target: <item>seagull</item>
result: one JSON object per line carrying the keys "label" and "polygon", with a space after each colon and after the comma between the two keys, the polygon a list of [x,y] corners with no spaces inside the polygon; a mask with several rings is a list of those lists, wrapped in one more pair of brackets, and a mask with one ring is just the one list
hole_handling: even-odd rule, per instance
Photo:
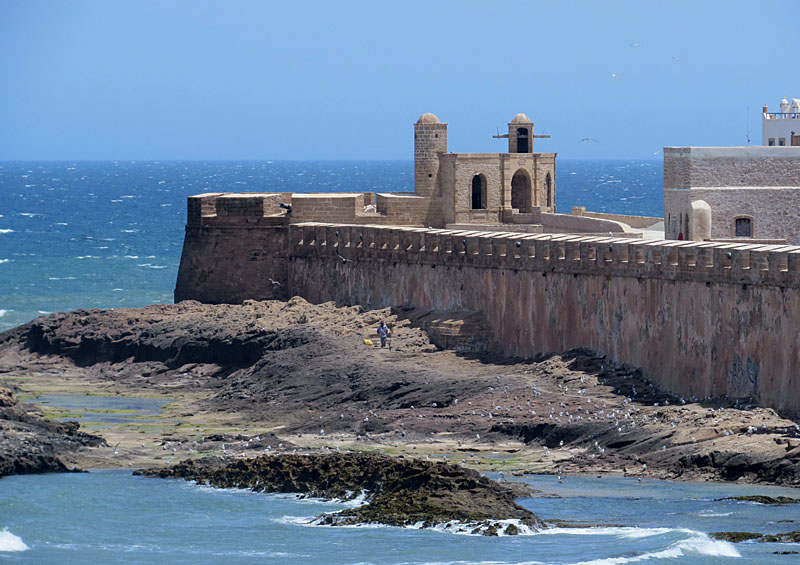
{"label": "seagull", "polygon": [[114,455],[118,454],[118,450],[119,442],[114,446],[113,453]]}
{"label": "seagull", "polygon": [[272,279],[273,278],[268,278],[269,281],[274,285],[280,286],[281,284],[280,282]]}
{"label": "seagull", "polygon": [[338,254],[337,253],[337,257],[341,259],[343,263],[350,262],[352,262],[352,259],[349,259],[342,256]]}
{"label": "seagull", "polygon": [[599,143],[599,141],[593,138],[589,137],[585,137],[578,141],[578,143],[590,141],[597,143]]}
{"label": "seagull", "polygon": [[641,45],[637,42],[630,44],[631,47],[638,47]]}

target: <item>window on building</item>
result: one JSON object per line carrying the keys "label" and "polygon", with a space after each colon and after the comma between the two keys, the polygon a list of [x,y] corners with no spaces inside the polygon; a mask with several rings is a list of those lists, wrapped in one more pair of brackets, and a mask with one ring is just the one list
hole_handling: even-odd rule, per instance
{"label": "window on building", "polygon": [[778,143],[779,146],[785,146],[786,144],[786,139],[784,138],[779,138]]}
{"label": "window on building", "polygon": [[528,128],[517,128],[517,153],[528,153],[529,149],[528,140]]}
{"label": "window on building", "polygon": [[736,237],[752,237],[752,220],[749,218],[735,218],[735,233]]}
{"label": "window on building", "polygon": [[768,146],[775,146],[775,139],[773,138],[769,138],[768,141]]}
{"label": "window on building", "polygon": [[480,173],[473,176],[471,186],[472,190],[471,195],[471,208],[474,210],[487,209],[486,177]]}
{"label": "window on building", "polygon": [[553,207],[552,181],[550,173],[547,173],[545,181],[546,193],[546,206]]}

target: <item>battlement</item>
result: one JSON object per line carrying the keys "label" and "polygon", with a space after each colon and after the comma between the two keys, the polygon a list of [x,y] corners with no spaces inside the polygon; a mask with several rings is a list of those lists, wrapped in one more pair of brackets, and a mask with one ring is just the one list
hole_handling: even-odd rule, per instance
{"label": "battlement", "polygon": [[381,261],[443,265],[457,265],[525,271],[566,273],[578,275],[597,275],[750,285],[761,285],[800,288],[800,246],[654,240],[633,240],[629,238],[544,234],[523,234],[516,232],[489,232],[321,223],[302,223],[290,226],[288,257],[337,257],[345,261]]}

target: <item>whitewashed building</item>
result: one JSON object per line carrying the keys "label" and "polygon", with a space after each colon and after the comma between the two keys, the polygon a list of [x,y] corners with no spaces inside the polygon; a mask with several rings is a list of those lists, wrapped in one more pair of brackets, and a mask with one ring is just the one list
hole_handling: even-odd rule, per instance
{"label": "whitewashed building", "polygon": [[800,99],[794,98],[791,103],[785,98],[780,103],[780,112],[769,112],[767,104],[763,106],[762,117],[762,145],[767,146],[800,146]]}

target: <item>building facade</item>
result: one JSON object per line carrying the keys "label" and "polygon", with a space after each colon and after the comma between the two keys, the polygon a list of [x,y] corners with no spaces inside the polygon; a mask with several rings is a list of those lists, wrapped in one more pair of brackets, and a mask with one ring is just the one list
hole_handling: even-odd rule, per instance
{"label": "building facade", "polygon": [[762,145],[767,146],[800,146],[800,99],[794,98],[791,103],[785,98],[780,103],[780,112],[769,112],[767,105],[764,105],[762,112]]}
{"label": "building facade", "polygon": [[737,240],[800,244],[800,218],[797,213],[800,208],[800,147],[664,147],[664,180],[665,234],[666,239],[709,240]]}

